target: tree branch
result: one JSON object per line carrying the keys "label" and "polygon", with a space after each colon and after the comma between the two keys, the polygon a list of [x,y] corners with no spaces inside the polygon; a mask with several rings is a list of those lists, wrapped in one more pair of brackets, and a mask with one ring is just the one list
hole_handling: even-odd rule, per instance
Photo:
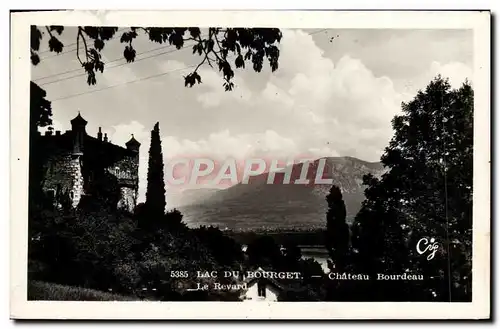
{"label": "tree branch", "polygon": [[[203,51],[205,55],[205,57],[202,63],[207,59],[208,59],[209,66],[213,68],[211,61],[210,57],[209,59],[209,54],[207,53],[206,44],[203,48]],[[198,37],[198,41],[201,43],[203,43],[203,41],[200,36],[199,34]],[[211,40],[211,32],[209,28],[209,36],[208,40]]]}
{"label": "tree branch", "polygon": [[80,36],[80,32],[78,29],[77,38],[77,43],[76,41],[77,47],[76,52],[78,61],[79,61],[82,66],[83,66],[83,62],[81,61],[79,53],[79,42]]}
{"label": "tree branch", "polygon": [[78,27],[79,35],[81,35],[84,44],[85,50],[86,60],[88,63],[88,49],[86,40],[84,35],[83,34],[83,30],[80,26]]}
{"label": "tree branch", "polygon": [[[219,47],[219,51],[217,52],[213,51],[213,52],[218,60],[222,62],[226,62],[227,64],[227,53],[224,57],[224,55],[222,52],[222,48],[218,39],[217,34],[219,33],[215,33],[214,36],[215,39],[218,47]],[[231,80],[226,77],[224,77],[224,80],[229,84]],[[218,54],[220,52],[223,58],[221,58]],[[227,30],[226,29],[225,35],[227,34]]]}
{"label": "tree branch", "polygon": [[53,36],[48,26],[45,26],[48,33],[49,33],[50,37],[54,37]]}
{"label": "tree branch", "polygon": [[217,37],[217,33],[213,35],[215,36],[214,37],[216,41],[218,48],[219,46],[219,51],[217,52],[213,51],[213,52],[216,56],[216,58],[217,58],[221,61],[227,61],[224,57],[224,60],[220,57],[219,58],[218,53],[221,53],[222,55],[222,50],[221,50],[222,48]]}
{"label": "tree branch", "polygon": [[205,56],[203,60],[199,63],[193,72],[194,73],[198,71],[196,70],[198,70],[200,66],[204,64],[208,57],[209,56]]}

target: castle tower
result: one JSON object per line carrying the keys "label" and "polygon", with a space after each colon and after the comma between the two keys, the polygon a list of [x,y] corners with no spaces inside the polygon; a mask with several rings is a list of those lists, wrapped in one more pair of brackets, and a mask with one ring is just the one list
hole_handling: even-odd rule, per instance
{"label": "castle tower", "polygon": [[84,179],[83,179],[81,158],[83,154],[84,148],[84,141],[86,134],[86,129],[87,121],[81,116],[79,111],[77,116],[73,119],[71,121],[73,137],[73,151],[71,156],[71,160],[70,164],[72,180],[72,185],[70,193],[70,198],[72,202],[73,207],[76,207],[79,203],[82,196],[84,192]]}
{"label": "castle tower", "polygon": [[135,152],[138,154],[141,143],[139,142],[135,139],[133,134],[132,133],[131,139],[125,144],[128,150],[133,151],[131,152]]}
{"label": "castle tower", "polygon": [[87,121],[80,115],[79,111],[78,114],[75,118],[71,120],[72,130],[74,138],[73,149],[73,154],[76,155],[82,155],[83,153],[83,148],[84,138],[86,134],[86,129]]}
{"label": "castle tower", "polygon": [[122,197],[118,206],[124,208],[128,209],[129,211],[133,212],[137,203],[139,175],[138,171],[139,167],[139,157],[140,143],[135,139],[132,133],[131,139],[125,143],[127,150],[130,151],[130,155],[127,160],[130,161],[129,172],[130,176],[120,181],[120,188]]}

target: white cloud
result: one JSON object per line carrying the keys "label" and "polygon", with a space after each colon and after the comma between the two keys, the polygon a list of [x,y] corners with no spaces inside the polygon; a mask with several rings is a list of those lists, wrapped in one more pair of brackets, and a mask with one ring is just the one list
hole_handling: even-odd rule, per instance
{"label": "white cloud", "polygon": [[[229,113],[232,109],[241,107],[246,110],[241,112],[241,121],[248,121],[255,132],[255,123],[261,123],[260,135],[268,144],[259,150],[271,153],[281,151],[297,154],[312,153],[320,156],[351,155],[370,161],[377,161],[392,135],[391,119],[400,112],[401,102],[414,96],[417,90],[424,87],[435,76],[440,73],[450,78],[450,83],[455,87],[462,83],[465,77],[471,76],[471,69],[463,63],[453,62],[443,64],[435,62],[424,72],[410,82],[410,87],[404,92],[396,90],[393,80],[386,76],[376,76],[358,59],[348,54],[341,56],[337,62],[327,57],[322,49],[317,46],[311,36],[300,30],[286,30],[280,47],[280,69],[272,74],[261,91],[251,93],[244,84],[231,93],[221,91],[221,78],[214,72],[203,72],[204,80],[211,86],[210,91],[198,96],[198,101],[206,108],[216,108],[222,113]],[[178,142],[175,147],[197,152],[210,149],[215,154],[221,155],[241,156],[256,149],[248,135],[257,138],[258,134],[247,135],[240,133],[239,129],[233,129],[233,133],[213,134],[206,140]],[[281,144],[273,144],[273,140],[281,138]],[[242,99],[237,93],[242,93],[248,96]],[[244,131],[245,125],[239,125]],[[266,135],[266,130],[273,132]]]}
{"label": "white cloud", "polygon": [[123,145],[131,138],[133,134],[135,139],[142,143],[148,140],[149,134],[144,125],[134,120],[127,124],[120,124],[111,127],[114,131],[110,136],[116,144]]}
{"label": "white cloud", "polygon": [[457,62],[452,62],[444,64],[437,62],[433,62],[428,72],[427,73],[427,77],[429,81],[434,77],[440,74],[444,77],[449,79],[450,85],[454,88],[460,88],[467,78],[471,83],[473,80],[473,73],[471,68],[463,63]]}
{"label": "white cloud", "polygon": [[[395,91],[392,81],[387,77],[377,77],[358,60],[347,55],[342,57],[336,64],[331,59],[324,57],[323,51],[315,45],[311,36],[301,31],[285,31],[281,50],[279,72],[273,75],[263,91],[253,99],[257,106],[281,114],[282,124],[277,123],[280,128],[286,123],[290,127],[288,137],[296,142],[299,152],[309,152],[313,151],[321,156],[348,155],[358,156],[366,160],[377,161],[391,133],[390,119],[399,111],[403,95]],[[371,135],[368,142],[365,135]],[[374,152],[373,147],[380,151]]]}
{"label": "white cloud", "polygon": [[404,79],[404,97],[405,101],[411,100],[415,95],[418,90],[422,90],[435,78],[440,75],[444,78],[448,78],[452,88],[460,88],[463,83],[467,80],[472,84],[473,82],[473,71],[471,67],[461,62],[451,62],[444,64],[434,61],[426,70],[417,76],[411,79]]}
{"label": "white cloud", "polygon": [[39,127],[38,130],[42,134],[43,134],[50,129],[48,128],[51,127],[53,129],[54,133],[59,130],[62,134],[63,133],[67,130],[71,129],[69,123],[65,125],[61,122],[57,120],[53,119],[52,120],[52,124],[49,126],[43,127]]}
{"label": "white cloud", "polygon": [[228,93],[223,90],[223,80],[222,75],[217,73],[213,69],[207,68],[209,69],[200,69],[198,73],[201,75],[201,85],[196,86],[208,90],[197,95],[197,100],[202,104],[204,108],[213,108],[218,106],[223,102],[233,102],[235,107],[240,103],[245,103],[251,100],[252,93],[240,77],[235,77],[234,82],[238,87]]}
{"label": "white cloud", "polygon": [[[281,136],[274,131],[268,130],[262,133],[254,134],[236,134],[232,135],[228,129],[210,134],[207,138],[196,140],[184,139],[180,139],[174,136],[162,136],[162,150],[164,157],[164,163],[167,164],[174,159],[187,157],[188,159],[203,158],[207,158],[217,161],[222,161],[228,158],[232,158],[238,160],[243,160],[253,157],[264,157],[276,159],[283,159],[293,154],[297,154],[297,149],[295,143],[292,139]],[[139,166],[139,201],[144,201],[147,184],[148,154],[150,142],[150,133],[146,127],[137,121],[133,121],[129,123],[117,125],[111,128],[115,131],[109,136],[115,144],[124,145],[131,137],[131,133],[141,144]],[[313,148],[312,153],[317,152]]]}
{"label": "white cloud", "polygon": [[[55,114],[81,107],[90,124],[114,127],[110,139],[122,146],[133,134],[141,143],[141,192],[145,189],[150,132],[153,122],[160,121],[163,151],[166,158],[176,157],[184,154],[222,159],[261,156],[280,158],[306,154],[317,157],[343,155],[355,156],[368,161],[377,161],[392,135],[391,120],[400,110],[400,101],[412,99],[418,89],[425,87],[431,79],[439,73],[448,78],[454,87],[459,86],[467,76],[472,81],[472,71],[466,56],[454,49],[446,53],[447,48],[452,48],[455,39],[448,40],[445,48],[441,41],[427,41],[430,37],[419,34],[411,46],[409,37],[369,39],[365,41],[357,49],[352,40],[366,32],[350,31],[354,38],[344,38],[344,48],[332,42],[320,47],[314,41],[321,42],[318,35],[312,36],[301,30],[285,30],[280,49],[279,69],[272,74],[265,59],[263,71],[255,74],[250,66],[245,70],[237,70],[235,76],[236,89],[225,93],[221,74],[207,66],[201,67],[202,84],[185,89],[182,76],[195,69],[180,70],[200,59],[189,57],[190,52],[175,52],[165,57],[161,56],[119,68],[106,70],[99,88],[164,72],[175,71],[156,79],[150,79],[82,97],[54,103]],[[81,92],[82,86],[69,79],[67,84],[47,85],[51,97]],[[121,44],[115,55],[119,56],[123,49]],[[88,131],[97,132],[96,127],[89,127]],[[459,49],[466,49],[464,40]],[[117,122],[127,123],[112,126]],[[63,90],[72,87],[76,90]]]}
{"label": "white cloud", "polygon": [[209,157],[216,160],[223,160],[229,157],[235,159],[242,160],[254,156],[269,156],[284,157],[296,153],[297,149],[295,143],[292,139],[281,136],[274,131],[268,130],[262,133],[252,134],[231,134],[229,130],[224,130],[210,134],[207,138],[196,140],[183,139],[181,140],[173,136],[167,136],[162,138],[163,151],[166,158],[189,157]]}

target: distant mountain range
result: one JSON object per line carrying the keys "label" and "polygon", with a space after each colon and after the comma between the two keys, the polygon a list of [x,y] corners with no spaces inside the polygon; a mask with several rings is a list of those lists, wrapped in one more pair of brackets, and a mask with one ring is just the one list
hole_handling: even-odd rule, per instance
{"label": "distant mountain range", "polygon": [[203,203],[207,199],[217,192],[225,190],[222,188],[208,188],[201,188],[193,189],[195,188],[180,190],[167,190],[167,203],[171,209],[173,207],[178,208],[183,207],[189,205],[194,205]]}
{"label": "distant mountain range", "polygon": [[[283,184],[284,173],[276,172],[273,184],[267,184],[269,173],[251,177],[248,184],[240,183],[225,189],[213,189],[203,188],[195,190],[186,190],[182,192],[182,200],[177,207],[184,215],[184,221],[190,226],[213,225],[234,230],[271,229],[283,228],[306,229],[325,227],[325,217],[327,206],[325,198],[332,185],[312,184],[303,185],[291,184]],[[325,162],[322,178],[327,179],[332,178],[334,184],[340,187],[345,201],[348,215],[348,221],[352,220],[358,211],[364,198],[364,187],[362,183],[363,175],[370,173],[379,177],[384,171],[382,164],[377,162],[372,163],[349,157],[330,157],[316,160],[310,164],[307,174],[307,178],[313,181],[316,176],[319,163]],[[299,163],[292,166],[291,171],[291,182],[297,180],[301,175],[303,164]]]}

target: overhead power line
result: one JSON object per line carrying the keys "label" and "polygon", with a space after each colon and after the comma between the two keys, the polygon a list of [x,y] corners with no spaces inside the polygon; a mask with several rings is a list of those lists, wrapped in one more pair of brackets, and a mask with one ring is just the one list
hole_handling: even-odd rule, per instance
{"label": "overhead power line", "polygon": [[51,101],[53,102],[66,99],[93,93],[110,89],[120,86],[129,84],[155,78],[166,75],[170,73],[196,67],[198,65],[191,65],[193,66],[188,66],[181,68],[176,69],[158,74],[134,80],[128,81],[126,82],[113,85],[103,88],[95,90],[80,93],[58,98]]}
{"label": "overhead power line", "polygon": [[[78,68],[69,70],[45,76],[35,79],[34,80],[34,81],[38,81],[57,76],[63,75],[74,72],[80,71],[83,69],[80,67]],[[140,55],[167,48],[171,46],[172,45],[168,45],[166,46],[160,47],[139,53],[136,55]],[[104,64],[108,64],[122,60],[124,60],[123,56],[120,57],[107,62]],[[78,75],[76,76],[80,76],[82,75]]]}
{"label": "overhead power line", "polygon": [[[132,64],[144,60],[164,55],[178,51],[188,49],[186,48],[182,48],[180,49],[174,49],[156,54],[150,56],[144,57],[134,60],[134,62],[130,63],[126,62],[122,63],[106,68],[106,70],[107,70],[118,67],[128,64]],[[39,84],[40,86],[47,85],[67,80],[87,75],[87,73],[82,73],[80,74],[74,75],[67,77]],[[119,60],[124,60],[124,58],[120,58],[107,63],[115,62]],[[79,68],[78,71],[83,69]]]}
{"label": "overhead power line", "polygon": [[[136,59],[134,62],[130,63],[125,62],[115,66],[107,67],[109,69],[116,67],[122,66],[126,64],[130,64],[146,59],[156,57],[161,55],[170,53],[174,52],[178,50],[185,50],[189,46],[195,45],[194,44],[186,45],[182,49],[177,49],[170,51],[164,52],[143,58]],[[44,80],[46,79],[79,71],[81,72],[83,68],[79,68],[73,69],[41,77],[33,80],[36,81]],[[168,45],[162,46],[139,53],[135,54],[138,56],[160,50],[173,47],[175,46],[170,44]],[[83,74],[78,74],[73,76],[48,82],[39,83],[39,85],[46,85],[65,80],[86,75],[86,73],[81,73]],[[123,60],[125,59],[122,55],[121,57],[105,62],[105,65]]]}
{"label": "overhead power line", "polygon": [[[65,96],[51,100],[53,102],[68,99],[98,92],[111,89],[117,87],[147,80],[160,77],[175,72],[181,71],[183,70],[198,67],[197,63],[196,65],[192,65],[181,68],[176,69],[145,77],[120,83],[95,90],[92,90],[76,94]],[[322,29],[308,34],[312,35],[328,30],[326,29]],[[135,61],[136,62],[140,60],[146,59],[158,56],[162,54],[155,54],[155,55],[140,59]],[[111,68],[121,66],[127,64],[133,64],[131,63],[122,63]],[[228,60],[236,58],[234,54],[233,56],[229,56]],[[53,82],[63,81],[67,79],[61,79],[59,80]],[[78,76],[73,76],[70,78],[77,77]],[[187,48],[183,48],[179,50],[186,49]],[[171,51],[178,51],[176,49]]]}
{"label": "overhead power line", "polygon": [[[53,56],[49,56],[42,58],[45,59],[50,58],[59,55],[74,51],[76,51],[77,48],[73,48],[75,49],[65,51],[58,54],[57,53],[52,55]],[[49,49],[47,50],[42,51],[38,51],[39,56],[41,54],[47,53],[52,51]],[[115,33],[118,33],[125,30],[130,29],[127,27],[123,28],[121,28],[116,31]],[[69,47],[77,45],[77,42],[75,42],[64,46]],[[57,35],[56,36],[57,38]],[[83,46],[83,43],[82,44]]]}

